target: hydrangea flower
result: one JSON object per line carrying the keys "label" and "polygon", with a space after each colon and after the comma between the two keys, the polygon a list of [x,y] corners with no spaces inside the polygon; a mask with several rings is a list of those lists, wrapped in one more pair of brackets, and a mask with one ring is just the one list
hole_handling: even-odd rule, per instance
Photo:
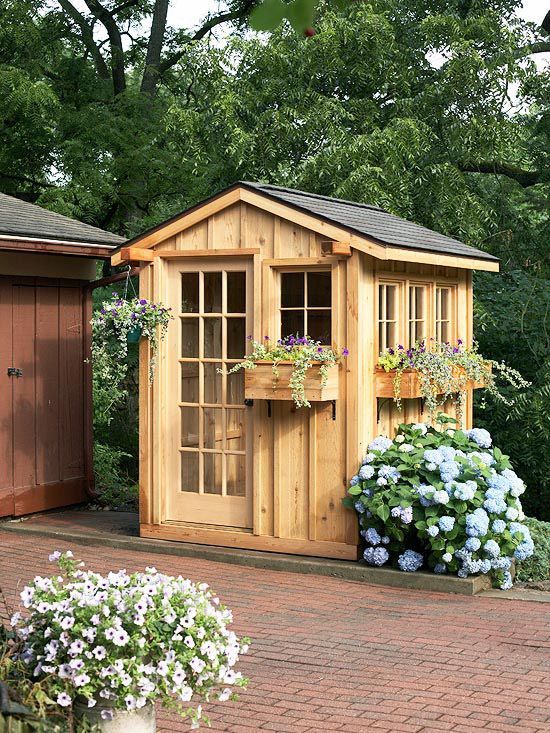
{"label": "hydrangea flower", "polygon": [[439,450],[435,449],[430,449],[425,451],[424,452],[423,457],[425,462],[428,464],[433,464],[437,466],[444,461],[443,455]]}
{"label": "hydrangea flower", "polygon": [[372,478],[374,474],[375,470],[372,466],[367,464],[360,467],[359,474],[358,474],[361,480],[368,480]]}
{"label": "hydrangea flower", "polygon": [[399,556],[398,560],[398,564],[401,570],[405,572],[415,572],[422,566],[423,562],[423,556],[419,553],[409,549]]}
{"label": "hydrangea flower", "polygon": [[378,451],[383,452],[389,449],[393,444],[392,440],[384,436],[377,436],[368,446],[368,451]]}
{"label": "hydrangea flower", "polygon": [[432,499],[435,504],[441,504],[446,505],[449,501],[449,495],[447,491],[443,490],[438,490],[433,492],[433,495]]}
{"label": "hydrangea flower", "polygon": [[491,526],[493,533],[498,534],[500,534],[504,532],[506,528],[506,523],[504,520],[500,519],[495,519],[492,524]]}
{"label": "hydrangea flower", "polygon": [[365,538],[368,543],[375,546],[380,545],[381,541],[381,537],[375,528],[371,527],[365,532]]}
{"label": "hydrangea flower", "polygon": [[475,552],[480,549],[481,545],[481,540],[477,537],[469,537],[466,541],[464,547],[467,551],[471,552]]}
{"label": "hydrangea flower", "polygon": [[513,521],[517,519],[519,517],[519,513],[518,509],[515,508],[510,506],[506,511],[506,519]]}
{"label": "hydrangea flower", "polygon": [[485,494],[485,499],[483,506],[486,511],[495,514],[503,514],[507,509],[507,504],[502,493],[495,489],[489,489]]}
{"label": "hydrangea flower", "polygon": [[350,480],[350,485],[353,486],[357,485],[360,481],[360,479],[359,475],[354,475]]}
{"label": "hydrangea flower", "polygon": [[427,432],[427,427],[425,423],[417,423],[412,425],[412,429],[415,430],[420,431],[424,436]]}
{"label": "hydrangea flower", "polygon": [[455,482],[454,485],[454,496],[458,499],[465,502],[471,501],[474,497],[477,490],[477,485],[475,481],[470,480],[463,483]]}
{"label": "hydrangea flower", "polygon": [[522,479],[518,477],[514,471],[510,469],[504,469],[502,472],[502,476],[508,480],[510,484],[510,494],[516,498],[522,495],[526,488],[524,483]]}
{"label": "hydrangea flower", "polygon": [[400,472],[394,467],[386,464],[380,467],[378,471],[378,477],[393,481],[395,483],[397,483],[401,477]]}
{"label": "hydrangea flower", "polygon": [[476,443],[482,448],[490,448],[492,441],[490,433],[486,430],[481,428],[473,428],[466,432],[467,437],[471,440]]}
{"label": "hydrangea flower", "polygon": [[432,525],[428,527],[427,526],[426,532],[427,530],[428,535],[432,537],[436,537],[439,533],[439,527],[436,525]]}
{"label": "hydrangea flower", "polygon": [[367,547],[364,551],[363,556],[366,562],[370,565],[377,566],[381,566],[387,562],[389,558],[389,554],[387,550],[383,547],[379,546],[380,547]]}
{"label": "hydrangea flower", "polygon": [[367,453],[363,461],[363,465],[372,463],[376,458],[375,454],[371,452]]}
{"label": "hydrangea flower", "polygon": [[447,572],[447,568],[445,564],[443,563],[439,563],[434,566],[434,573],[439,574],[443,574]]}
{"label": "hydrangea flower", "polygon": [[505,494],[509,491],[511,487],[510,483],[506,477],[500,474],[495,473],[487,479],[487,483],[489,487]]}
{"label": "hydrangea flower", "polygon": [[490,539],[484,544],[483,549],[485,553],[492,557],[497,557],[500,553],[500,548],[498,544],[495,540]]}
{"label": "hydrangea flower", "polygon": [[455,518],[450,516],[445,515],[445,516],[440,517],[438,524],[441,531],[444,532],[449,532],[453,530],[455,523]]}
{"label": "hydrangea flower", "polygon": [[477,508],[470,514],[466,514],[466,533],[468,536],[479,537],[486,535],[488,531],[489,519],[487,512],[481,508]]}
{"label": "hydrangea flower", "polygon": [[357,512],[360,513],[364,513],[366,510],[366,508],[364,504],[360,501],[356,501],[354,505]]}
{"label": "hydrangea flower", "polygon": [[461,467],[453,460],[444,460],[439,466],[441,480],[445,483],[451,482],[459,476],[461,471]]}

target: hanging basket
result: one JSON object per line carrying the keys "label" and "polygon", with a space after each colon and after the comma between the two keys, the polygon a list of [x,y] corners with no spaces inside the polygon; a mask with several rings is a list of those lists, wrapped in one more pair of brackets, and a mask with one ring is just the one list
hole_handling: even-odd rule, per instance
{"label": "hanging basket", "polygon": [[142,329],[140,326],[136,326],[129,331],[128,330],[127,337],[127,343],[139,343],[140,339],[142,335]]}

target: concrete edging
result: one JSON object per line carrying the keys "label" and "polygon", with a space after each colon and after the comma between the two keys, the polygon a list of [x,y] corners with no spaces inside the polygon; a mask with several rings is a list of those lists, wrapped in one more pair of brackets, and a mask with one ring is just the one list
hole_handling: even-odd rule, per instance
{"label": "concrete edging", "polygon": [[448,575],[437,575],[426,572],[405,573],[391,568],[374,568],[359,562],[326,559],[210,546],[164,540],[155,540],[138,537],[125,537],[113,534],[108,536],[92,533],[34,527],[18,522],[0,522],[0,531],[53,538],[77,544],[187,557],[264,569],[304,574],[312,574],[396,588],[458,594],[471,596],[491,588],[490,580],[485,576],[474,576],[464,579]]}

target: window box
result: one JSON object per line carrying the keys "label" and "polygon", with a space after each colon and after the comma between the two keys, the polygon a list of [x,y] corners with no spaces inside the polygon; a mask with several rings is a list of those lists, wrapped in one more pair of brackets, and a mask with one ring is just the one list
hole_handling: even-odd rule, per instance
{"label": "window box", "polygon": [[[294,366],[293,362],[279,362],[278,367],[279,377],[273,373],[273,362],[257,361],[255,369],[245,369],[245,399],[264,399],[271,400],[292,401],[292,395],[289,383]],[[304,383],[305,396],[309,402],[320,402],[338,399],[339,372],[338,364],[329,365],[326,384],[321,386],[321,364],[313,364],[307,371]]]}
{"label": "window box", "polygon": [[[421,384],[418,371],[414,369],[408,369],[402,372],[400,395],[402,399],[414,399],[422,397]],[[383,398],[394,398],[394,386],[395,370],[385,371],[382,367],[377,367],[375,373],[375,383],[376,397]],[[485,386],[484,381],[477,381],[469,380],[467,386],[467,390],[482,388]],[[457,376],[460,369],[455,367],[454,372]]]}

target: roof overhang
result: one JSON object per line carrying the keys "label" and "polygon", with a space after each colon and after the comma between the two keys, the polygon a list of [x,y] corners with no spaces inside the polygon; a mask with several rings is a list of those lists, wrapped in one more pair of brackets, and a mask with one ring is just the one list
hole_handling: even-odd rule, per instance
{"label": "roof overhang", "polygon": [[[152,248],[169,238],[193,226],[208,217],[238,202],[244,202],[323,235],[328,240],[348,243],[352,248],[367,254],[379,260],[397,260],[474,270],[499,271],[499,260],[454,255],[433,251],[388,245],[357,233],[353,229],[340,226],[307,212],[292,204],[284,203],[267,193],[246,187],[243,183],[238,183],[140,235],[113,250],[112,265],[120,265],[126,261],[119,255],[122,248],[145,250]],[[151,257],[143,257],[150,262]]]}
{"label": "roof overhang", "polygon": [[105,259],[109,259],[117,246],[111,245],[34,237],[20,236],[8,233],[0,233],[0,251],[15,251],[23,253],[61,254],[88,258]]}

